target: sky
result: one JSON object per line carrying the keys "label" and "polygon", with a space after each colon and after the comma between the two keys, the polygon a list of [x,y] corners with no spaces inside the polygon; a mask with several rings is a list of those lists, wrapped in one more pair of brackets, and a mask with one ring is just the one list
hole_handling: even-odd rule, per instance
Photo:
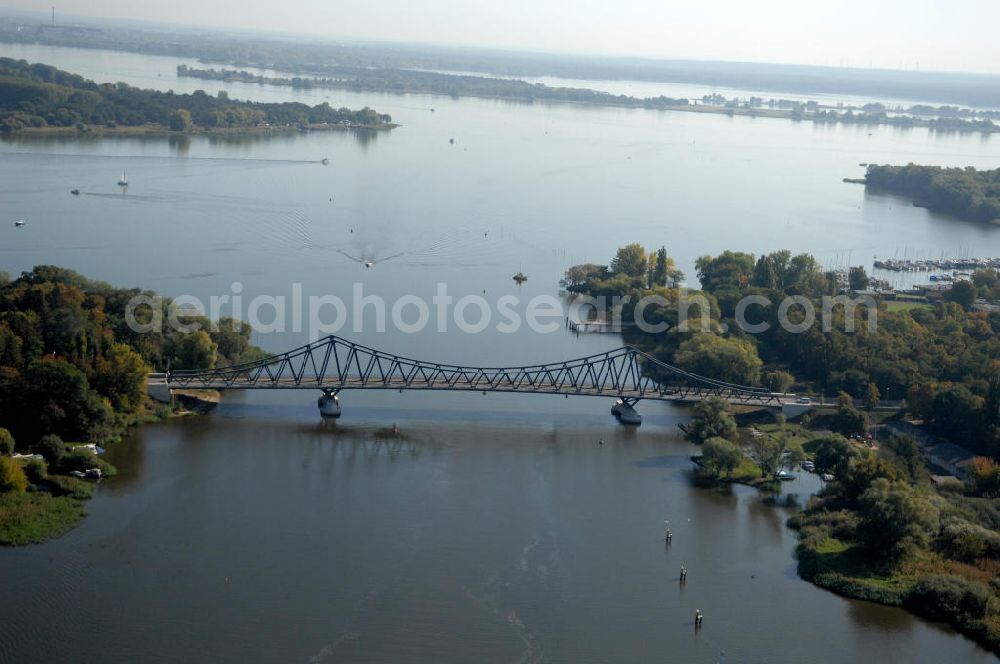
{"label": "sky", "polygon": [[226,27],[345,38],[467,45],[548,51],[673,58],[789,63],[840,66],[1000,73],[1000,0],[837,0],[828,3],[809,0],[286,0],[173,0],[164,3],[129,0],[5,0],[5,8],[48,11],[55,3],[57,14],[134,19],[209,27]]}

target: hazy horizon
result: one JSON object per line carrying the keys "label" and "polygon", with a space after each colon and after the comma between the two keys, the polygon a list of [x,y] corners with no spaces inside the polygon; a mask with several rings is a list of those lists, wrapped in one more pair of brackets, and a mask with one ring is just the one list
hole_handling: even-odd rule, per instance
{"label": "hazy horizon", "polygon": [[[1000,23],[1000,4],[985,0],[957,0],[944,7],[938,0],[887,0],[876,7],[860,0],[842,0],[837,7],[810,7],[793,0],[766,0],[753,4],[731,0],[709,0],[700,6],[652,0],[623,0],[619,4],[549,0],[543,4],[519,0],[498,4],[475,0],[430,0],[419,5],[393,0],[373,4],[350,0],[287,0],[277,14],[272,3],[246,0],[234,14],[228,2],[177,0],[167,6],[139,5],[121,0],[65,0],[55,5],[57,16],[126,21],[153,22],[210,29],[254,30],[277,34],[504,49],[662,59],[682,59],[974,73],[1000,73],[1000,56],[991,27]],[[53,5],[51,0],[14,0],[6,9],[49,12]]]}

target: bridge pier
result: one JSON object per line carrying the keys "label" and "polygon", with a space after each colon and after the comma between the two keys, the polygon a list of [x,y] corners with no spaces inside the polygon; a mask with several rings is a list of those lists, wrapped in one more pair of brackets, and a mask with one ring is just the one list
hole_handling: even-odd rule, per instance
{"label": "bridge pier", "polygon": [[339,400],[338,394],[339,390],[323,390],[323,395],[318,400],[317,404],[322,417],[339,418],[342,413],[342,409]]}
{"label": "bridge pier", "polygon": [[637,426],[641,425],[642,419],[640,414],[633,407],[640,399],[628,397],[622,397],[617,400],[611,409],[612,414],[617,418],[620,424],[633,426]]}

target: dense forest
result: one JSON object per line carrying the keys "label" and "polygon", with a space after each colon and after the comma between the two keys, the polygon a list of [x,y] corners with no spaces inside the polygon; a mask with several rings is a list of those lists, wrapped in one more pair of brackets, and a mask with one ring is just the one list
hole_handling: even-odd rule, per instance
{"label": "dense forest", "polygon": [[249,344],[249,326],[236,326],[231,319],[224,319],[212,330],[205,319],[191,319],[203,324],[204,329],[187,335],[167,329],[162,333],[139,334],[131,330],[125,319],[126,303],[143,292],[138,289],[116,289],[107,284],[90,281],[73,271],[42,265],[12,281],[0,274],[0,426],[13,433],[18,450],[31,450],[45,435],[56,435],[66,440],[103,444],[113,439],[150,408],[146,398],[146,374],[155,369],[163,370],[169,360],[174,368],[199,368],[257,358],[262,352]]}
{"label": "dense forest", "polygon": [[904,166],[868,165],[865,181],[866,186],[873,189],[899,194],[912,198],[914,203],[936,212],[947,213],[967,220],[1000,223],[1000,169],[988,170],[978,170],[974,168],[948,168],[911,164]]}
{"label": "dense forest", "polygon": [[312,107],[299,103],[260,103],[231,100],[223,93],[213,97],[199,90],[192,94],[178,94],[139,89],[122,83],[100,84],[44,64],[32,64],[7,58],[0,58],[0,132],[11,133],[33,128],[56,127],[76,127],[81,130],[96,126],[108,128],[120,126],[131,127],[155,126],[174,131],[195,131],[289,126],[344,125],[370,127],[391,127],[391,117],[367,108],[357,111],[344,108],[335,109],[325,103]]}
{"label": "dense forest", "polygon": [[[830,329],[825,332],[819,318],[822,296],[836,293],[835,275],[824,273],[813,256],[782,251],[756,257],[748,253],[727,251],[717,256],[704,256],[696,262],[701,292],[686,291],[673,285],[671,260],[657,257],[650,259],[639,244],[623,247],[608,266],[584,265],[571,267],[562,283],[569,291],[599,296],[631,296],[621,309],[625,339],[669,362],[698,373],[734,383],[764,385],[781,392],[794,385],[798,390],[834,396],[841,392],[861,400],[872,391],[889,400],[907,399],[910,409],[937,431],[977,452],[1000,460],[1000,314],[972,311],[972,301],[957,293],[938,305],[893,312],[880,304],[875,332],[867,329],[864,306],[859,308],[854,332],[846,332],[843,306],[834,307]],[[788,332],[778,323],[778,305],[788,295],[804,296],[814,303],[818,321],[802,333]],[[678,327],[679,300],[701,294],[710,307],[711,329],[704,332],[696,321],[687,332]],[[741,297],[760,294],[773,304],[769,307],[751,306],[746,313],[749,324],[768,323],[769,329],[756,335],[743,331],[735,321],[735,311]],[[635,305],[645,295],[660,295],[669,304],[649,306],[642,312],[647,323],[668,323],[668,331],[650,335],[626,324],[635,319]],[[997,274],[989,269],[974,277],[981,293],[990,294],[997,284]],[[798,307],[790,309],[789,318],[798,323],[804,315]]]}
{"label": "dense forest", "polygon": [[[259,358],[264,353],[249,344],[250,329],[223,318],[214,328],[206,319],[182,316],[183,322],[200,323],[203,329],[186,335],[177,332],[138,334],[128,327],[125,314],[127,301],[143,292],[137,289],[120,289],[88,280],[73,271],[42,265],[12,281],[0,272],[0,544],[21,544],[40,541],[70,529],[86,514],[84,504],[92,492],[92,484],[82,478],[86,472],[113,475],[117,470],[97,454],[100,448],[116,441],[129,425],[170,415],[170,406],[153,404],[146,394],[146,375],[155,368],[162,369],[168,361],[175,367],[198,368]],[[146,306],[135,313],[145,323],[153,313]]]}

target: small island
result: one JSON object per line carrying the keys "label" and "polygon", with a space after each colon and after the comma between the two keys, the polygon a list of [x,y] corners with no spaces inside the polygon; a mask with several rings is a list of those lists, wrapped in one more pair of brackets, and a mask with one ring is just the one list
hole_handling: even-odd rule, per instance
{"label": "small island", "polygon": [[907,196],[912,199],[915,205],[970,221],[1000,224],[1000,169],[980,170],[973,168],[947,168],[936,166],[924,166],[911,163],[905,166],[878,165],[872,164],[868,166],[864,183],[868,189]]}
{"label": "small island", "polygon": [[106,134],[233,133],[351,129],[385,130],[396,127],[390,116],[366,107],[360,110],[336,109],[325,103],[310,107],[301,103],[260,103],[230,99],[224,91],[213,97],[200,90],[189,95],[140,89],[122,83],[100,84],[48,65],[0,57],[0,134],[86,133]]}

